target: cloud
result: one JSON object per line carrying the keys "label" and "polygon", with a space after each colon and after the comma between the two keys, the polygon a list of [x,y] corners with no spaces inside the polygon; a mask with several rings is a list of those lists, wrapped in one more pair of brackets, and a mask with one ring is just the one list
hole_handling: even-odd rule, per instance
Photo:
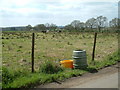
{"label": "cloud", "polygon": [[[1,26],[16,25],[21,25],[21,21],[22,23],[24,20],[24,24],[27,25],[28,23],[34,25],[38,23],[45,23],[49,22],[51,23],[55,23],[58,25],[64,25],[69,23],[73,20],[77,19],[81,21],[85,21],[90,18],[92,17],[96,17],[100,15],[102,15],[108,17],[108,19],[113,19],[111,18],[117,17],[118,13],[118,4],[118,0],[1,0],[0,7],[0,19],[2,19],[2,22],[5,22],[0,24]],[[16,23],[14,23],[12,22],[15,21],[20,21]],[[7,20],[9,20],[10,24],[8,24]]]}

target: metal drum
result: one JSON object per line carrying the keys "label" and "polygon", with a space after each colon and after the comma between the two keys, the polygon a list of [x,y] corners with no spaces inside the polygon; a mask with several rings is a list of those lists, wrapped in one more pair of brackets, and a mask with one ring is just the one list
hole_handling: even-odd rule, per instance
{"label": "metal drum", "polygon": [[74,60],[73,61],[74,65],[73,63],[74,67],[75,68],[84,68],[88,66],[87,64],[87,60],[86,51],[84,50],[74,50],[73,53],[73,58]]}

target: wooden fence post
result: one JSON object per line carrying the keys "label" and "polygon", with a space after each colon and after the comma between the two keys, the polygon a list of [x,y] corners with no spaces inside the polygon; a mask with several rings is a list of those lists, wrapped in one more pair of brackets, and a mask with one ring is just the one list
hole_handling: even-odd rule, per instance
{"label": "wooden fence post", "polygon": [[95,52],[96,43],[97,33],[95,33],[94,39],[94,43],[92,56],[92,63],[95,64],[94,62]]}
{"label": "wooden fence post", "polygon": [[32,74],[34,71],[34,45],[35,39],[35,35],[36,34],[32,33],[32,52],[31,57],[32,61],[31,65],[32,63]]}

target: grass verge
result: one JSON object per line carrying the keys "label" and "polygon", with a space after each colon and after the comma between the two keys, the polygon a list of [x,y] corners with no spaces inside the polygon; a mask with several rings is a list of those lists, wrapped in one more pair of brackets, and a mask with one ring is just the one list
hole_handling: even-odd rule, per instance
{"label": "grass verge", "polygon": [[[56,67],[58,68],[54,69],[56,66],[50,64],[52,64],[51,62],[49,63],[44,64],[42,68],[43,68],[43,70],[38,72],[32,73],[21,73],[20,71],[18,72],[11,72],[7,69],[5,68],[1,69],[3,70],[2,77],[3,79],[2,88],[27,88],[34,87],[36,85],[43,84],[49,82],[55,82],[64,80],[68,78],[73,77],[79,76],[87,72],[93,72],[94,70],[98,70],[111,65],[115,64],[120,61],[118,57],[118,52],[116,52],[111,55],[105,58],[105,60],[101,61],[95,61],[95,65],[89,65],[86,69],[82,70],[78,69],[63,69]],[[48,67],[52,72],[47,73],[46,71]],[[57,73],[52,73],[55,71]],[[44,67],[49,66],[46,68]]]}

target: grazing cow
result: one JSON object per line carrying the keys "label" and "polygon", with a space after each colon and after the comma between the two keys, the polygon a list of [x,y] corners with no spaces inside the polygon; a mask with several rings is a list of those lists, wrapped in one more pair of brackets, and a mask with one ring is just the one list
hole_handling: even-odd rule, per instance
{"label": "grazing cow", "polygon": [[43,30],[40,32],[44,33],[48,33],[50,31],[48,30]]}
{"label": "grazing cow", "polygon": [[59,30],[56,32],[60,33],[63,31]]}
{"label": "grazing cow", "polygon": [[47,33],[48,32],[44,30],[40,31],[43,33]]}

